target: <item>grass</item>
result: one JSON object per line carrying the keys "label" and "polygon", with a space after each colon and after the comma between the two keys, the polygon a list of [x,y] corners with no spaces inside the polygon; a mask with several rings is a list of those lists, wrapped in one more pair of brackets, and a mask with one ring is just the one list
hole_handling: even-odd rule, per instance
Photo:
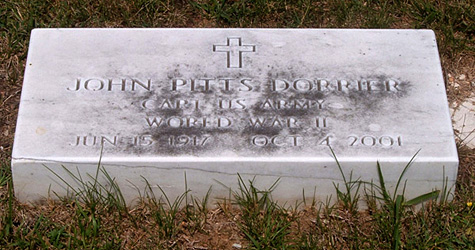
{"label": "grass", "polygon": [[[72,191],[67,199],[33,207],[25,207],[14,202],[11,182],[3,184],[8,189],[7,196],[0,202],[7,205],[0,218],[3,226],[0,245],[7,248],[48,248],[117,249],[138,247],[145,248],[152,246],[167,249],[187,247],[181,240],[196,236],[212,235],[213,231],[208,228],[212,223],[229,223],[234,225],[233,232],[238,232],[247,249],[322,249],[343,247],[350,249],[396,249],[420,247],[429,248],[435,246],[446,248],[471,247],[475,241],[473,233],[473,206],[452,201],[441,200],[437,202],[439,191],[430,192],[409,200],[404,196],[405,188],[398,192],[404,175],[414,160],[415,156],[405,165],[392,195],[387,191],[380,163],[375,163],[379,174],[378,184],[346,179],[345,174],[341,172],[346,191],[341,191],[336,187],[336,193],[351,201],[331,205],[329,200],[321,204],[314,203],[301,209],[291,209],[278,205],[272,198],[272,192],[278,186],[279,178],[268,189],[260,190],[256,186],[257,179],[245,180],[238,174],[238,188],[232,191],[232,206],[226,210],[221,208],[208,210],[207,206],[212,188],[201,201],[192,197],[185,181],[184,192],[174,200],[170,199],[161,187],[157,186],[160,191],[158,199],[149,183],[144,177],[147,188],[142,196],[142,202],[135,208],[121,207],[122,201],[112,197],[120,197],[121,193],[114,180],[99,164],[95,175],[88,177],[87,181],[74,172],[67,171],[68,175],[78,182],[79,187],[64,183]],[[354,204],[359,200],[351,187],[357,182],[361,185],[369,185],[365,201],[369,208],[365,211],[358,211]],[[129,230],[141,233],[142,238],[127,244],[125,224]],[[30,212],[29,221],[17,217],[26,211]],[[433,200],[418,210],[413,210],[414,205]],[[212,217],[218,213],[224,215],[218,220]],[[115,188],[102,191],[107,186],[115,186]],[[64,214],[61,219],[56,218],[58,214]],[[56,175],[59,180],[64,181],[63,177]]]}
{"label": "grass", "polygon": [[[207,206],[211,191],[204,197],[193,197],[185,182],[183,195],[171,201],[162,189],[157,198],[150,188],[143,196],[143,201],[134,208],[127,208],[114,181],[98,163],[97,173],[91,176],[81,176],[73,169],[66,169],[80,187],[64,185],[69,189],[71,196],[61,201],[32,206],[19,204],[14,198],[9,164],[14,127],[30,33],[33,28],[52,27],[275,27],[298,28],[426,28],[435,30],[442,59],[444,71],[455,75],[463,68],[470,68],[467,84],[460,87],[473,92],[470,81],[474,81],[473,64],[475,60],[475,5],[472,0],[370,0],[364,1],[352,0],[318,1],[304,0],[287,1],[283,0],[227,0],[118,0],[112,1],[94,0],[5,0],[0,3],[0,248],[11,249],[184,249],[229,249],[234,244],[247,248],[266,249],[472,249],[475,244],[475,220],[473,203],[475,199],[475,153],[465,147],[458,146],[461,164],[453,201],[447,201],[447,191],[442,190],[438,201],[425,203],[420,210],[414,210],[412,205],[427,198],[434,198],[435,192],[424,195],[415,200],[406,200],[403,191],[390,194],[385,187],[384,176],[379,166],[380,179],[366,186],[366,195],[359,196],[357,191],[363,184],[351,174],[341,172],[343,185],[335,185],[335,196],[340,202],[333,206],[329,201],[307,203],[298,210],[277,204],[272,198],[273,185],[262,191],[254,184],[260,180],[245,180],[239,177],[239,189],[231,191],[231,203],[223,203],[216,208]],[[449,88],[449,99],[454,101],[460,93]],[[357,210],[359,202],[365,202],[369,209]]]}
{"label": "grass", "polygon": [[341,202],[342,207],[347,210],[351,213],[355,214],[358,210],[358,204],[360,197],[360,189],[363,183],[358,179],[353,181],[353,172],[350,173],[349,180],[343,171],[342,167],[339,161],[332,148],[330,148],[332,155],[334,158],[342,177],[345,189],[342,191],[339,186],[340,185],[333,183],[336,191],[338,201]]}
{"label": "grass", "polygon": [[161,199],[157,199],[154,193],[150,184],[145,180],[147,184],[149,191],[147,194],[147,201],[151,204],[153,211],[153,217],[158,227],[160,232],[159,236],[169,240],[173,237],[178,233],[179,221],[177,220],[177,216],[180,211],[183,202],[188,194],[189,190],[186,190],[183,194],[179,196],[172,202],[160,186],[158,186],[164,198],[165,202],[162,202]]}
{"label": "grass", "polygon": [[[2,188],[3,194],[1,201],[2,206],[1,209],[0,224],[2,227],[0,230],[0,238],[5,239],[9,239],[12,237],[14,227],[13,222],[14,209],[13,205],[14,199],[13,188],[13,184],[9,167],[4,160],[1,163],[0,179],[2,180],[0,187]],[[4,188],[7,191],[3,191]]]}
{"label": "grass", "polygon": [[392,249],[400,249],[401,245],[401,225],[407,209],[415,205],[417,205],[429,200],[436,200],[439,196],[440,190],[437,190],[424,194],[418,196],[409,200],[406,200],[405,195],[405,184],[401,193],[398,193],[402,178],[414,160],[417,154],[417,152],[407,164],[404,168],[398,179],[394,192],[392,195],[387,190],[381,166],[378,161],[377,166],[379,181],[379,185],[377,185],[370,183],[371,186],[376,188],[379,195],[374,195],[370,196],[370,199],[375,199],[383,201],[383,206],[381,211],[379,211],[380,214],[379,219],[384,219],[384,221],[379,220],[380,233],[390,240]]}
{"label": "grass", "polygon": [[273,201],[271,194],[275,188],[279,181],[278,180],[266,190],[259,190],[255,185],[255,179],[249,180],[248,184],[244,181],[238,173],[238,180],[239,186],[233,195],[235,204],[239,208],[241,219],[237,224],[239,228],[250,242],[249,249],[281,249],[285,248],[288,239],[286,238],[290,233],[291,218],[287,215],[286,210]]}
{"label": "grass", "polygon": [[[94,212],[97,204],[100,204],[111,210],[121,211],[126,211],[126,204],[121,192],[116,182],[115,181],[100,164],[99,160],[97,170],[94,176],[89,175],[85,178],[82,177],[78,169],[76,167],[77,173],[75,173],[63,166],[64,171],[71,177],[78,187],[72,183],[67,182],[64,178],[46,166],[44,167],[47,169],[60,180],[66,187],[68,194],[66,197],[61,197],[55,194],[60,200],[65,198],[65,201],[74,200],[84,205]],[[100,179],[100,177],[104,177],[105,182]]]}

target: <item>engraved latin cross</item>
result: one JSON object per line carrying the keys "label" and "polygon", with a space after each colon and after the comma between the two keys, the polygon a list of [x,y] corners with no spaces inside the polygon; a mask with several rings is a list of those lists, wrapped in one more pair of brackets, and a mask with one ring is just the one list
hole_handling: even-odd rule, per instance
{"label": "engraved latin cross", "polygon": [[227,67],[230,68],[242,68],[242,53],[245,52],[255,52],[256,50],[256,46],[254,45],[243,45],[240,37],[228,37],[227,40],[227,44],[225,45],[213,45],[213,52],[226,52],[227,54]]}

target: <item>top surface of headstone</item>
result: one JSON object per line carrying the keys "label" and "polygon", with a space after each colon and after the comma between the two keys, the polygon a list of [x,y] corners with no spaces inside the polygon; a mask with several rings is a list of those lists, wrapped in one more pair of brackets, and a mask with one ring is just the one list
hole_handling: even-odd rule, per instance
{"label": "top surface of headstone", "polygon": [[343,30],[289,29],[37,29],[32,32],[13,153],[14,159],[43,159],[48,160],[79,159],[99,156],[103,141],[103,155],[112,159],[159,159],[171,157],[224,160],[259,158],[272,159],[318,159],[329,157],[328,144],[332,147],[339,157],[357,157],[361,160],[406,157],[422,149],[419,156],[456,161],[457,157],[435,37],[431,30]]}

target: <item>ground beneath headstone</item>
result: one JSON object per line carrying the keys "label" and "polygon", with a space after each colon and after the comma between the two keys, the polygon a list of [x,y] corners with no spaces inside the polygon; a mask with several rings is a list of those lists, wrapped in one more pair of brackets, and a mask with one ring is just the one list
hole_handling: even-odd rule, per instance
{"label": "ground beneath headstone", "polygon": [[455,133],[459,140],[461,145],[465,145],[472,149],[475,149],[475,94],[473,96],[462,103],[456,108],[451,109],[454,128]]}
{"label": "ground beneath headstone", "polygon": [[465,145],[471,149],[475,149],[475,59],[469,56],[461,56],[455,65],[443,65],[446,69],[446,79],[447,91],[455,134],[460,145]]}

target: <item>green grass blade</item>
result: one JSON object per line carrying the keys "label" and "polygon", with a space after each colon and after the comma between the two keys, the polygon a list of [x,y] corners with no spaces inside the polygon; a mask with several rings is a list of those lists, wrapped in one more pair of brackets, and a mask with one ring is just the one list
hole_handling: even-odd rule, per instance
{"label": "green grass blade", "polygon": [[337,165],[342,177],[345,184],[347,183],[346,178],[344,174],[340,163],[337,158],[335,153],[331,147],[330,146],[330,150],[334,159],[336,160],[334,161],[338,164]]}
{"label": "green grass blade", "polygon": [[412,164],[414,162],[415,158],[421,150],[420,148],[412,157],[409,162],[408,162],[400,175],[398,180],[394,191],[394,195],[396,195],[401,181],[406,172]]}
{"label": "green grass blade", "polygon": [[[43,166],[47,169],[52,173],[66,185],[67,185],[68,189],[69,187],[75,195],[78,195],[80,192],[77,190],[70,184],[58,174],[51,169],[47,166],[43,164]],[[79,179],[68,169],[66,167],[62,165],[62,167],[71,177],[77,181],[79,181]]]}
{"label": "green grass blade", "polygon": [[400,229],[402,214],[404,211],[404,207],[403,201],[404,203],[404,198],[402,195],[398,195],[395,199],[394,208],[393,221],[394,219],[393,226],[393,236],[392,234],[393,242],[392,247],[394,250],[398,250],[400,247],[400,241],[401,235]]}
{"label": "green grass blade", "polygon": [[429,200],[437,199],[439,195],[440,191],[439,190],[435,190],[435,191],[430,192],[419,196],[412,199],[406,202],[405,201],[405,205],[412,206],[412,205],[416,205]]}
{"label": "green grass blade", "polygon": [[380,164],[378,160],[377,162],[377,168],[379,180],[380,185],[379,188],[384,200],[387,202],[390,202],[391,200],[390,195],[389,195],[385,186],[385,183],[384,178],[382,173],[382,169]]}
{"label": "green grass blade", "polygon": [[98,179],[101,167],[103,151],[103,140],[101,140],[101,147],[99,159],[97,166],[96,172],[95,174],[95,178],[93,178],[94,182],[93,187],[93,189],[95,189],[97,184]]}

